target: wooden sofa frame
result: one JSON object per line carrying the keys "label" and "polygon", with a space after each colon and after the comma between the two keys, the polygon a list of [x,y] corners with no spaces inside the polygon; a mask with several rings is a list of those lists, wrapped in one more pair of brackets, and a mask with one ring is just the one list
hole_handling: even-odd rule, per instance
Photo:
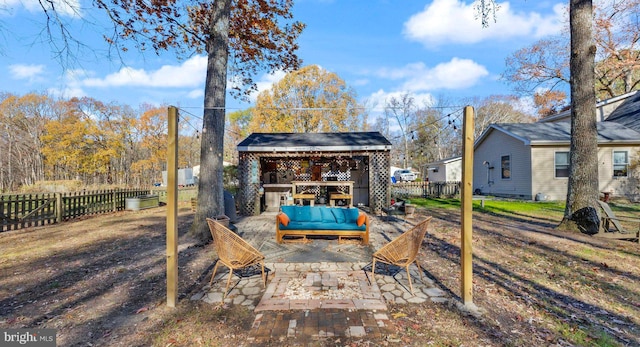
{"label": "wooden sofa frame", "polygon": [[[369,242],[370,219],[368,215],[362,212],[359,213],[366,215],[365,216],[366,231],[358,230],[317,230],[313,229],[297,230],[290,230],[288,229],[284,230],[280,229],[279,215],[283,213],[280,211],[276,217],[276,240],[278,243],[289,242],[310,242],[307,238],[307,236],[337,236],[339,243],[360,239],[363,245],[367,245]],[[287,240],[283,238],[286,236],[294,236],[299,238],[292,240]]]}

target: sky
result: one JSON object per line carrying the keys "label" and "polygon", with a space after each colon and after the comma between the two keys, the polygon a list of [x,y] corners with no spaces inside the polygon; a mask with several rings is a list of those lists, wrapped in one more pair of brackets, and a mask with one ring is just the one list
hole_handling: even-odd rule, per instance
{"label": "sky", "polygon": [[[461,100],[468,98],[513,94],[512,88],[500,77],[505,69],[505,58],[519,49],[525,47],[546,36],[561,34],[566,15],[567,1],[551,0],[514,0],[510,2],[500,2],[495,21],[487,28],[482,27],[471,0],[296,0],[293,11],[295,19],[308,25],[299,40],[299,56],[305,65],[314,64],[336,74],[355,90],[359,101],[368,105],[373,113],[379,112],[390,98],[409,93],[419,102],[433,102],[437,99]],[[94,50],[95,54],[82,53],[74,64],[61,64],[51,44],[42,38],[44,15],[36,0],[0,0],[0,91],[20,95],[32,92],[45,92],[58,97],[91,97],[101,101],[130,105],[135,108],[143,104],[178,106],[196,115],[202,114],[206,58],[202,55],[179,61],[171,52],[160,55],[150,52],[143,55],[133,52],[123,55],[124,66],[118,58],[106,59],[102,53],[106,48],[99,27],[88,25],[82,19],[99,22],[96,11],[65,12],[65,6],[58,7],[75,35]],[[260,91],[268,88],[284,76],[281,71],[271,74],[265,73],[255,77]],[[227,112],[248,108],[251,104],[227,97]],[[70,0],[78,2],[81,8],[92,4],[84,0]]]}

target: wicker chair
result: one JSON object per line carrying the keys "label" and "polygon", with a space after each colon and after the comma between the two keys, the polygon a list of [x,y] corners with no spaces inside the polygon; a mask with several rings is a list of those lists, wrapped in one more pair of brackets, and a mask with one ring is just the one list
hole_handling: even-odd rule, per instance
{"label": "wicker chair", "polygon": [[213,219],[206,218],[208,225],[213,238],[213,242],[215,250],[219,258],[214,267],[213,273],[209,284],[211,285],[215,276],[220,263],[228,267],[230,271],[228,277],[227,282],[223,296],[223,301],[226,296],[234,270],[241,269],[254,265],[261,265],[263,287],[266,286],[265,269],[264,261],[265,257],[256,249],[239,236],[224,226]]}
{"label": "wicker chair", "polygon": [[375,279],[375,270],[376,262],[380,262],[406,268],[411,294],[414,295],[409,267],[414,261],[418,268],[420,277],[422,280],[422,272],[416,258],[425,235],[430,221],[433,217],[429,217],[395,239],[388,243],[373,254],[372,273],[372,278]]}

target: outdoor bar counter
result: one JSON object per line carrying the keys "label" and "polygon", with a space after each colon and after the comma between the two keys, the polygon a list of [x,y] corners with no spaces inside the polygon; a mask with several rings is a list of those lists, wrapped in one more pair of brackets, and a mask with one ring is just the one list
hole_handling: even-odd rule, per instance
{"label": "outdoor bar counter", "polygon": [[353,206],[353,181],[292,181],[291,187],[294,200],[300,199],[305,200],[309,200],[311,205],[313,206],[315,199],[315,194],[309,194],[304,192],[304,188],[298,189],[300,187],[335,187],[337,191],[330,193],[329,197],[330,205],[334,207],[336,200],[348,200],[349,206]]}

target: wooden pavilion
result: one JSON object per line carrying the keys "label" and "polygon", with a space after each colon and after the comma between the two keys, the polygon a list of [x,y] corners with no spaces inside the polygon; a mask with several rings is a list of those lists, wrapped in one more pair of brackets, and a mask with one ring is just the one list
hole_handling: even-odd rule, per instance
{"label": "wooden pavilion", "polygon": [[387,205],[390,198],[390,156],[391,142],[378,132],[352,132],[348,133],[253,133],[237,145],[239,159],[238,174],[240,190],[237,198],[241,215],[257,215],[266,210],[277,211],[281,205],[294,203],[315,204],[368,206],[373,213],[378,213]]}

